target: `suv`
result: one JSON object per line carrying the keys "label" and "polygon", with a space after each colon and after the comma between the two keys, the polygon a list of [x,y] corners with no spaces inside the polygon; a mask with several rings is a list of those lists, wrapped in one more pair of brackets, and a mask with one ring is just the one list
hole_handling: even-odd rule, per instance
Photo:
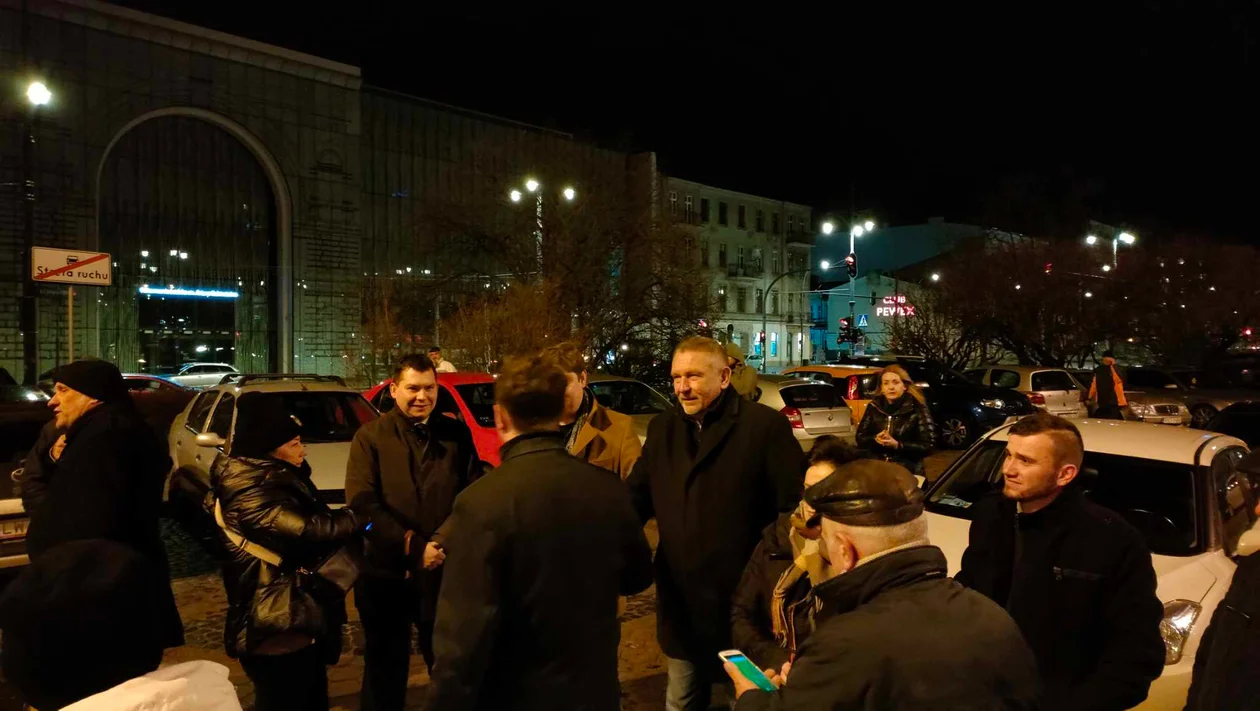
{"label": "suv", "polygon": [[853,377],[841,393],[856,412],[859,400],[863,406],[879,394],[878,368],[896,364],[904,368],[922,390],[938,431],[938,440],[945,448],[964,448],[984,433],[1005,423],[1011,418],[1032,414],[1036,411],[1027,397],[1017,391],[973,383],[955,371],[935,361],[917,357],[908,357],[895,360],[881,360],[877,366],[871,357],[872,366],[858,370],[842,365],[801,367],[789,369],[784,373],[832,383],[839,377]]}
{"label": "suv", "polygon": [[237,370],[230,364],[216,363],[190,363],[182,366],[178,374],[169,377],[169,380],[184,387],[195,389],[205,389],[219,384],[225,376],[238,374]]}
{"label": "suv", "polygon": [[1131,390],[1162,394],[1183,402],[1189,409],[1192,417],[1191,426],[1202,430],[1216,414],[1235,402],[1257,398],[1257,391],[1237,387],[1210,372],[1188,368],[1130,367],[1122,369],[1122,378],[1126,391]]}
{"label": "suv", "polygon": [[210,489],[210,467],[219,454],[230,452],[236,414],[236,401],[245,393],[258,392],[277,395],[283,399],[287,410],[300,421],[302,439],[312,471],[312,480],[326,502],[343,505],[345,475],[351,442],[359,427],[376,419],[378,413],[358,392],[345,386],[341,378],[335,376],[272,374],[223,377],[224,382],[199,394],[172,422],[168,437],[173,470],[168,486],[168,498],[179,514],[202,509]]}

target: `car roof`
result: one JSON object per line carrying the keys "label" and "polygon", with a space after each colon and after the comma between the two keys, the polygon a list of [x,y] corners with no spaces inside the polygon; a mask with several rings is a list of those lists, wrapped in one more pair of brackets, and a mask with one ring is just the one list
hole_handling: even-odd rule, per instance
{"label": "car roof", "polygon": [[1242,401],[1236,402],[1223,409],[1221,413],[1256,415],[1260,415],[1260,400],[1256,401]]}
{"label": "car roof", "polygon": [[828,364],[824,365],[819,365],[797,366],[785,370],[784,373],[807,372],[822,372],[834,375],[860,375],[874,373],[883,370],[883,366],[872,366],[845,364]]}
{"label": "car roof", "polygon": [[599,373],[589,374],[588,382],[607,382],[611,381],[634,382],[642,382],[633,378]]}
{"label": "car roof", "polygon": [[232,364],[216,362],[190,362],[179,365],[181,369],[193,366],[207,366],[226,367],[236,369]]}
{"label": "car roof", "polygon": [[[1212,432],[1147,423],[1111,420],[1086,419],[1072,421],[1081,433],[1086,451],[1100,453],[1188,464],[1192,464],[1201,448],[1210,443],[1219,447],[1230,446],[1247,447],[1242,440]],[[1010,426],[1000,428],[987,435],[987,439],[1004,442],[1008,441]]]}
{"label": "car roof", "polygon": [[979,370],[986,370],[999,369],[1006,370],[1023,374],[1030,374],[1051,371],[1072,373],[1069,369],[1052,366],[1034,366],[1012,365],[996,364],[998,365],[986,365],[971,369],[968,371]]}
{"label": "car roof", "polygon": [[489,373],[477,372],[455,372],[453,373],[438,373],[438,378],[439,382],[455,385],[470,384],[491,383],[495,382],[495,377]]}

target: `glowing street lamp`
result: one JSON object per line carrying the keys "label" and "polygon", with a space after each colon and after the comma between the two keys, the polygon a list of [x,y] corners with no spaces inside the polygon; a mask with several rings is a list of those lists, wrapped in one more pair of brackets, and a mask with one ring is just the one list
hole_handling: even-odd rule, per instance
{"label": "glowing street lamp", "polygon": [[870,232],[874,230],[875,225],[874,225],[873,221],[868,220],[864,222],[863,226],[866,232]]}
{"label": "glowing street lamp", "polygon": [[563,191],[563,195],[566,200],[571,201],[575,200],[576,194],[574,188],[570,187],[566,187]]}
{"label": "glowing street lamp", "polygon": [[1118,237],[1119,241],[1124,243],[1127,245],[1131,245],[1135,243],[1136,237],[1130,233],[1126,232],[1122,232]]}
{"label": "glowing street lamp", "polygon": [[51,102],[52,96],[51,92],[45,84],[39,81],[33,81],[28,87],[26,95],[30,103],[35,106],[44,106]]}
{"label": "glowing street lamp", "polygon": [[932,273],[930,277],[932,282],[939,282],[941,277],[939,273]]}
{"label": "glowing street lamp", "polygon": [[822,260],[820,264],[821,269],[825,271],[830,269],[830,262],[826,260]]}
{"label": "glowing street lamp", "polygon": [[514,189],[510,191],[510,198],[512,202],[520,202],[523,194],[518,190]]}
{"label": "glowing street lamp", "polygon": [[526,181],[525,186],[527,190],[531,193],[535,192],[539,189],[540,185],[537,181],[531,178]]}
{"label": "glowing street lamp", "polygon": [[1097,237],[1094,235],[1087,235],[1085,240],[1087,245],[1094,246],[1097,242]]}
{"label": "glowing street lamp", "polygon": [[833,233],[835,228],[835,224],[830,221],[824,221],[821,226],[821,230],[824,235],[829,235]]}

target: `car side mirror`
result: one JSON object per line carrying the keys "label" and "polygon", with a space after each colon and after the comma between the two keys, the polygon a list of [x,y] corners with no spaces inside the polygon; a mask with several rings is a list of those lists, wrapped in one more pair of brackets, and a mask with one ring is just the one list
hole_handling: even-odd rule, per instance
{"label": "car side mirror", "polygon": [[199,434],[195,437],[196,446],[212,448],[225,446],[226,440],[217,434],[210,432]]}

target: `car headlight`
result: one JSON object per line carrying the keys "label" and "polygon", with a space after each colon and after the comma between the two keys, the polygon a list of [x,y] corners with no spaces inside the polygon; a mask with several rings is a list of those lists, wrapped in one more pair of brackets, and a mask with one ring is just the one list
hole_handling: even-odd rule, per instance
{"label": "car headlight", "polygon": [[1005,402],[1001,399],[996,398],[992,399],[983,399],[979,402],[983,407],[1000,410],[1005,407]]}
{"label": "car headlight", "polygon": [[1152,406],[1141,403],[1131,403],[1129,407],[1131,411],[1135,416],[1142,417],[1149,416],[1154,414]]}
{"label": "car headlight", "polygon": [[1159,628],[1166,648],[1165,665],[1171,665],[1176,664],[1181,660],[1185,646],[1193,626],[1202,609],[1201,605],[1192,601],[1181,599],[1177,599],[1164,604],[1164,615]]}

